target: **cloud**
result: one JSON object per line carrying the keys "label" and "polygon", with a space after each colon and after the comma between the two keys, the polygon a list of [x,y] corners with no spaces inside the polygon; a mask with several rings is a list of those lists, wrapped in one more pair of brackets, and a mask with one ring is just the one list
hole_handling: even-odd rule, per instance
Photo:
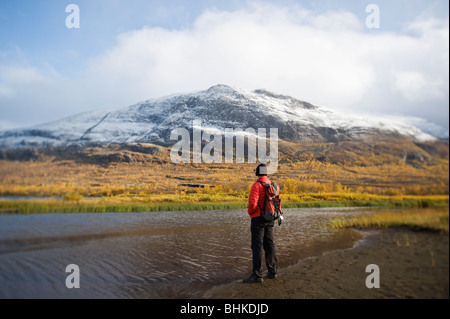
{"label": "cloud", "polygon": [[405,100],[413,102],[418,101],[422,102],[427,100],[437,98],[437,99],[445,97],[440,82],[435,82],[431,79],[427,80],[422,73],[416,72],[397,72],[393,75],[394,77],[394,88],[398,90],[401,93]]}
{"label": "cloud", "polygon": [[362,25],[355,16],[347,12],[316,15],[300,8],[281,8],[268,5],[262,5],[235,12],[207,11],[202,14],[190,29],[170,31],[157,28],[146,28],[120,35],[116,46],[106,54],[91,60],[90,75],[94,78],[101,76],[94,82],[113,87],[118,87],[120,82],[133,83],[132,87],[127,86],[128,91],[146,98],[141,92],[152,95],[173,93],[177,91],[196,90],[218,83],[224,83],[251,89],[262,87],[284,93],[289,93],[301,98],[324,104],[332,105],[339,101],[345,106],[359,100],[374,81],[375,74],[373,69],[363,61],[363,57],[353,54],[356,43],[352,42],[352,37],[358,38],[358,34],[355,30],[361,31]]}
{"label": "cloud", "polygon": [[9,99],[14,97],[14,92],[11,87],[1,84],[0,85],[0,98],[5,98]]}
{"label": "cloud", "polygon": [[[0,114],[2,115],[0,119],[1,129],[7,129],[20,126],[26,126],[56,120],[69,115],[82,111],[83,99],[79,93],[82,92],[77,82],[61,75],[51,68],[40,69],[30,66],[0,66]],[[89,95],[83,97],[90,99]]]}
{"label": "cloud", "polygon": [[[11,70],[0,69],[0,104],[8,99],[11,105],[21,105],[27,101],[20,93],[26,90],[33,96],[37,107],[43,111],[53,110],[52,114],[71,114],[92,109],[126,106],[136,102],[173,93],[205,89],[214,84],[221,83],[248,89],[264,88],[293,96],[317,104],[339,109],[402,114],[424,117],[448,128],[449,47],[448,22],[428,17],[420,17],[405,26],[403,31],[398,33],[366,29],[363,21],[352,13],[344,11],[334,11],[318,14],[298,6],[283,7],[265,3],[259,3],[234,11],[207,10],[203,12],[192,25],[184,29],[172,30],[148,27],[118,35],[116,44],[108,50],[88,61],[86,69],[76,78],[66,78],[56,72],[48,72],[40,77],[36,70],[28,70],[29,76],[20,69],[22,75],[14,77]],[[56,112],[63,104],[65,109]]]}

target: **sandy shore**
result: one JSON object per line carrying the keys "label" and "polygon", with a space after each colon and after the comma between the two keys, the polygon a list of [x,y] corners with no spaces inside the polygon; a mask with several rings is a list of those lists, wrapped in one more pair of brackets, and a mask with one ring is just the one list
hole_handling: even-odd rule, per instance
{"label": "sandy shore", "polygon": [[[267,279],[261,284],[245,284],[237,282],[213,288],[204,295],[205,298],[282,299],[341,298],[449,298],[449,235],[426,232],[416,232],[404,230],[387,230],[368,233],[364,239],[356,244],[354,248],[334,251],[320,256],[306,259],[293,266],[280,270],[279,278],[274,280]],[[365,271],[368,264],[375,264],[379,266],[380,272],[380,289],[368,289],[365,282],[368,275]]]}

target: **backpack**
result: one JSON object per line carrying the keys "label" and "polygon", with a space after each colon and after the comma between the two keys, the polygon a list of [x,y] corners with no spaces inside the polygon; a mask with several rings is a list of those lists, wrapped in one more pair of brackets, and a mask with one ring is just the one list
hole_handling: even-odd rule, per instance
{"label": "backpack", "polygon": [[267,184],[261,181],[257,181],[264,187],[265,191],[265,196],[264,203],[262,209],[260,206],[261,213],[261,217],[266,221],[273,221],[279,219],[282,214],[281,209],[281,200],[275,199],[278,195],[278,185],[275,183],[271,183]]}

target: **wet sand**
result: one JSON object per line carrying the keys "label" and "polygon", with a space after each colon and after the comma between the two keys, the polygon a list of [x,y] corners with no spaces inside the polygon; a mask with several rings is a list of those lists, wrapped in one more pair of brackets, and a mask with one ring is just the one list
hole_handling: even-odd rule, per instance
{"label": "wet sand", "polygon": [[[298,264],[279,270],[279,278],[272,280],[267,279],[261,284],[243,284],[241,281],[213,288],[204,295],[205,298],[232,299],[236,298],[249,299],[324,299],[334,298],[338,299],[349,298],[363,299],[370,298],[418,298],[422,299],[437,298],[449,298],[449,235],[420,231],[416,232],[405,230],[387,230],[370,232],[351,249],[338,250],[302,260]],[[365,272],[368,264],[375,264],[379,266],[380,272],[380,288],[374,288],[370,289],[366,287],[366,279],[370,274]]]}

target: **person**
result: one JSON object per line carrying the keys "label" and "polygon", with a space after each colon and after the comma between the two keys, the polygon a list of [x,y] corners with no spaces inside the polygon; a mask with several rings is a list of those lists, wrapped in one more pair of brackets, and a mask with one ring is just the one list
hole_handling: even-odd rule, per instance
{"label": "person", "polygon": [[[248,207],[248,213],[251,218],[251,242],[253,269],[251,276],[243,280],[244,283],[262,283],[263,281],[262,267],[263,249],[265,253],[265,260],[268,271],[267,278],[269,279],[273,279],[277,278],[277,260],[273,234],[274,230],[274,221],[266,222],[261,215],[261,210],[264,204],[265,198],[265,189],[261,182],[265,184],[271,183],[267,176],[267,168],[265,164],[260,164],[256,169],[256,176],[258,176],[258,180],[252,186],[249,198]],[[278,201],[280,195],[277,196]],[[278,193],[279,195],[279,186],[278,188]]]}

